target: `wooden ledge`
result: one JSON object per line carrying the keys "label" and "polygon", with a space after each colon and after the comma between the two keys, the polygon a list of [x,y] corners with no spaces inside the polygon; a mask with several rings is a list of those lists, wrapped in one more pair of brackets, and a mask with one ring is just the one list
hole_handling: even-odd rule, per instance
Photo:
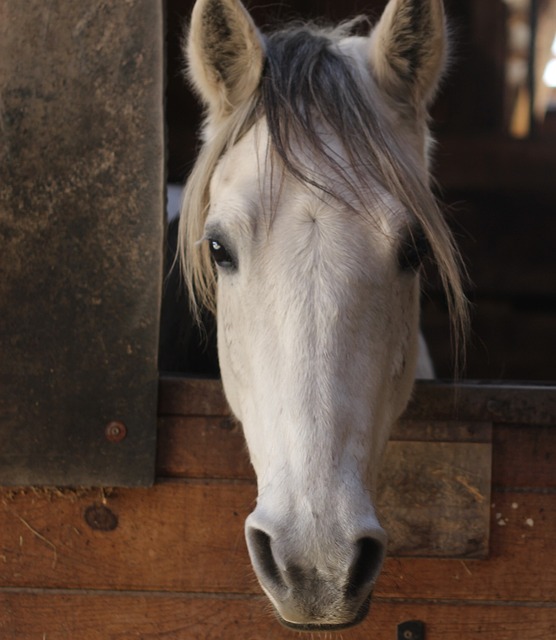
{"label": "wooden ledge", "polygon": [[[403,420],[444,420],[486,422],[521,425],[530,424],[556,426],[556,385],[517,382],[499,383],[468,381],[457,383],[445,381],[421,381],[416,384],[414,396],[403,416]],[[200,416],[230,416],[220,380],[183,377],[161,376],[159,388],[159,416],[193,415]]]}

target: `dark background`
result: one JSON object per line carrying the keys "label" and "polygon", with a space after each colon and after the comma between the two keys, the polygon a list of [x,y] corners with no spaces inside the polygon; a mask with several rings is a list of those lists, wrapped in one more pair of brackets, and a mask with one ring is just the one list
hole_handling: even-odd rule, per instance
{"label": "dark background", "polygon": [[[536,123],[526,139],[514,140],[508,132],[509,104],[505,80],[507,52],[507,10],[503,0],[445,0],[453,37],[452,65],[433,110],[433,130],[438,141],[434,162],[434,174],[438,182],[438,192],[463,253],[470,275],[467,292],[472,304],[472,329],[464,377],[478,379],[551,380],[555,378],[556,278],[556,215],[556,113],[550,111],[543,123]],[[167,81],[168,173],[170,182],[184,182],[194,161],[200,120],[200,109],[183,79],[180,43],[194,0],[166,0],[167,38]],[[210,346],[205,354],[197,348],[198,333],[186,320],[177,327],[176,318],[186,318],[186,305],[175,307],[175,296],[170,281],[163,310],[161,369],[211,374],[215,371],[215,352]],[[335,22],[364,12],[376,21],[387,0],[298,0],[288,4],[251,2],[250,9],[258,25],[264,29],[293,18],[323,18]],[[423,330],[428,341],[439,377],[450,377],[452,370],[447,311],[433,272],[423,291]]]}

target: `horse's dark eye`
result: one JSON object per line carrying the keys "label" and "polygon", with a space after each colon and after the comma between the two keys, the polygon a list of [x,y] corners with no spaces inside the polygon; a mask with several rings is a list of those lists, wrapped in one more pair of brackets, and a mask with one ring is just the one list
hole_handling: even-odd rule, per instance
{"label": "horse's dark eye", "polygon": [[209,248],[213,259],[217,265],[223,268],[235,268],[235,262],[232,256],[225,246],[221,244],[218,240],[209,239]]}
{"label": "horse's dark eye", "polygon": [[405,239],[401,243],[398,256],[398,262],[402,271],[407,272],[412,271],[417,272],[425,258],[430,254],[430,245],[423,231],[415,233],[409,233]]}

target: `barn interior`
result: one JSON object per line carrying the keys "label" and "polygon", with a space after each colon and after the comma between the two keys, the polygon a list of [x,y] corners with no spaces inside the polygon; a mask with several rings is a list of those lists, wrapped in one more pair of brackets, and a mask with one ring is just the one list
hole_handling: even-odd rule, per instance
{"label": "barn interior", "polygon": [[[210,325],[205,339],[189,320],[176,270],[165,277],[160,359],[157,364],[165,173],[170,185],[182,185],[194,163],[201,113],[183,79],[180,41],[194,0],[172,0],[154,1],[4,0],[0,3],[0,626],[0,640],[253,640],[302,637],[280,626],[252,571],[243,526],[257,499],[257,485],[241,427],[231,414],[219,380],[204,378],[218,375]],[[366,622],[340,634],[314,633],[306,638],[450,640],[528,640],[552,638],[556,627],[556,563],[550,561],[556,535],[556,392],[553,380],[554,324],[556,311],[554,229],[556,116],[553,83],[556,0],[446,0],[454,45],[451,66],[432,114],[437,147],[433,166],[437,189],[467,262],[473,319],[465,376],[479,381],[419,383],[387,446],[377,512],[389,532],[389,551]],[[262,26],[297,17],[327,16],[332,22],[364,11],[376,20],[387,0],[283,0],[279,3],[245,0]],[[447,310],[432,268],[423,291],[423,324],[440,378],[452,376]],[[164,168],[163,75],[166,79],[167,164]],[[168,268],[173,259],[175,220],[166,233]]]}
{"label": "barn interior", "polygon": [[[463,378],[479,380],[550,380],[554,378],[554,333],[556,317],[556,215],[556,1],[550,0],[449,0],[445,1],[452,37],[452,49],[449,69],[432,112],[432,130],[437,142],[433,160],[435,187],[461,249],[469,274],[465,288],[472,307],[472,326]],[[183,78],[181,42],[193,0],[166,0],[167,44],[166,120],[167,124],[168,182],[176,186],[184,183],[195,159],[201,115],[199,105]],[[164,291],[160,370],[211,376],[218,376],[213,320],[207,315],[206,338],[188,319],[187,307],[176,271],[167,275]],[[325,17],[333,22],[364,13],[376,20],[387,2],[383,0],[298,0],[287,3],[249,3],[257,24],[265,28],[289,19]],[[422,298],[422,324],[439,378],[450,378],[454,374],[447,309],[433,270],[427,269]],[[172,264],[175,228],[168,232],[168,266]]]}

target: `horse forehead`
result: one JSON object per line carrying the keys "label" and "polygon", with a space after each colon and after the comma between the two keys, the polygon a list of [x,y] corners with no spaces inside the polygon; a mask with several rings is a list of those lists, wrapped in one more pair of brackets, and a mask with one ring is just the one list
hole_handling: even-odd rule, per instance
{"label": "horse forehead", "polygon": [[[301,230],[295,223],[315,222],[323,232],[327,231],[338,240],[341,235],[362,234],[386,248],[390,246],[407,222],[407,213],[394,198],[378,185],[364,198],[355,197],[352,210],[347,210],[353,194],[337,185],[339,198],[327,193],[290,175],[283,167],[279,158],[271,151],[267,126],[263,117],[244,136],[223,155],[215,170],[210,183],[211,210],[220,217],[224,216],[232,226],[235,221],[242,226],[249,225],[253,230],[258,227],[257,220],[264,216],[266,224],[262,226],[272,233],[273,228],[280,227],[286,236]],[[297,141],[302,163],[310,170],[311,158],[306,157],[302,141]],[[355,213],[361,206],[361,200],[365,201],[368,210]],[[331,148],[337,141],[331,139],[327,143]],[[317,176],[317,181],[323,181],[323,176]],[[342,147],[338,142],[338,155]]]}
{"label": "horse forehead", "polygon": [[[288,183],[288,192],[305,193],[311,190],[301,180],[295,179],[284,169],[282,161],[271,147],[270,135],[266,120],[263,116],[231,148],[225,152],[216,167],[211,180],[212,193],[216,196],[222,193],[255,193],[260,197],[261,193],[271,193],[274,198],[284,193],[284,180]],[[323,181],[323,164],[311,151],[311,144],[306,144],[305,139],[294,139],[287,142],[292,161],[318,183]],[[319,134],[325,141],[326,146],[340,162],[344,152],[343,146],[334,134],[323,127]],[[349,169],[346,163],[343,169]]]}
{"label": "horse forehead", "polygon": [[265,170],[267,160],[268,142],[268,133],[265,122],[261,120],[256,124],[238,141],[225,152],[215,168],[211,181],[211,191],[215,195],[223,191],[229,192],[236,191],[245,192],[251,190],[260,190],[260,176]]}

